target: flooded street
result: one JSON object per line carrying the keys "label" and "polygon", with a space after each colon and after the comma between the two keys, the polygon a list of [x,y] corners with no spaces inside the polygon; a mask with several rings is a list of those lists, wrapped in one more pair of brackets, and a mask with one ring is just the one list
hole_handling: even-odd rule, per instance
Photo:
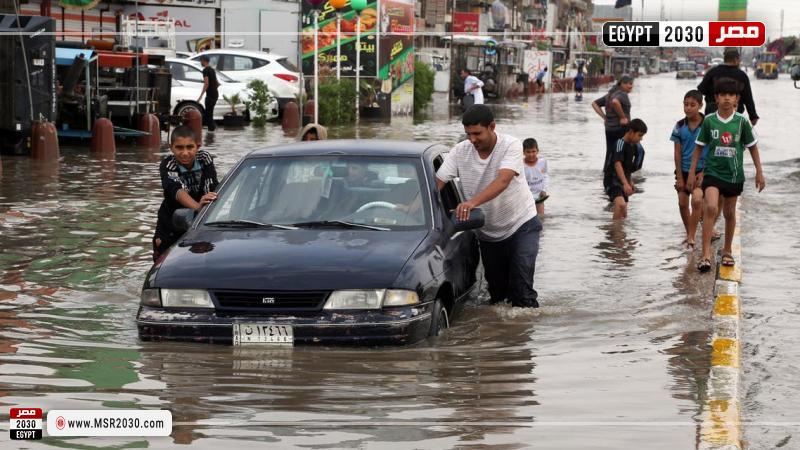
{"label": "flooded street", "polygon": [[[643,118],[650,129],[643,142],[648,153],[624,224],[614,224],[600,180],[604,148],[603,124],[589,105],[601,93],[589,92],[581,103],[568,94],[532,96],[528,103],[496,105],[499,132],[536,139],[551,169],[551,186],[535,275],[541,309],[523,310],[486,305],[487,295],[478,298],[443,336],[411,347],[370,349],[311,347],[249,349],[199,344],[139,342],[134,320],[144,275],[152,262],[150,243],[161,198],[158,163],[167,153],[120,146],[114,159],[93,158],[87,148],[63,147],[57,164],[4,156],[0,194],[0,410],[18,406],[57,409],[147,408],[172,410],[173,435],[159,438],[44,438],[25,447],[159,447],[190,443],[199,448],[313,447],[448,448],[463,446],[514,448],[610,449],[696,449],[709,367],[713,274],[699,275],[695,267],[697,257],[682,249],[683,232],[674,187],[671,128],[682,115],[682,95],[699,82],[662,75],[637,79],[631,96],[633,117]],[[752,80],[767,190],[756,195],[750,156],[745,157],[748,180],[741,200],[743,256],[742,315],[742,429],[748,448],[800,447],[800,396],[795,376],[800,365],[800,307],[795,298],[800,289],[800,229],[795,224],[800,204],[800,160],[795,139],[784,131],[800,122],[799,93],[785,76],[776,81]],[[449,116],[444,98],[436,98],[430,121],[408,128],[377,124],[362,125],[357,137],[429,140],[452,145],[464,134],[457,116]],[[217,170],[223,175],[249,150],[292,140],[271,123],[266,130],[223,131],[205,137],[205,149],[215,155]],[[331,137],[354,137],[353,130],[331,130]]]}

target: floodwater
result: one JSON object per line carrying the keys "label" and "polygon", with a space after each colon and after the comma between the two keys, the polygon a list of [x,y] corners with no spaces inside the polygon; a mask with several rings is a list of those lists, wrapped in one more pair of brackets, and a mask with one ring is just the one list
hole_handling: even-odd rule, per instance
{"label": "floodwater", "polygon": [[[164,447],[190,443],[198,448],[313,447],[447,448],[463,446],[513,448],[612,449],[627,448],[696,449],[708,371],[713,275],[699,275],[694,268],[697,256],[685,252],[673,181],[671,126],[682,115],[682,95],[696,83],[665,74],[636,80],[632,114],[648,122],[647,158],[625,224],[614,224],[599,181],[604,149],[602,122],[589,107],[595,92],[579,103],[566,93],[532,97],[528,103],[497,105],[498,130],[521,138],[535,136],[551,169],[551,188],[535,279],[543,307],[532,311],[485,305],[485,294],[476,300],[439,340],[404,348],[365,349],[318,347],[245,349],[197,344],[139,342],[134,321],[142,279],[150,264],[150,240],[161,195],[156,164],[166,153],[121,147],[112,159],[89,156],[87,148],[63,148],[58,163],[41,163],[18,157],[4,157],[0,196],[0,416],[13,406],[53,409],[161,408],[173,411],[173,435],[159,438],[47,438],[24,447]],[[754,81],[767,190],[758,195],[749,181],[743,197],[743,347],[742,410],[744,436],[750,448],[799,447],[796,375],[800,361],[799,308],[794,294],[800,291],[800,228],[794,225],[800,205],[800,160],[795,153],[797,138],[786,132],[800,122],[800,108],[789,108],[800,96],[786,77],[775,81]],[[437,98],[429,122],[412,126],[362,125],[359,137],[422,139],[454,144],[463,133],[456,117],[450,117],[443,98]],[[219,131],[205,141],[222,175],[250,149],[291,140],[273,126],[265,130]],[[354,131],[331,130],[333,136],[353,136]]]}

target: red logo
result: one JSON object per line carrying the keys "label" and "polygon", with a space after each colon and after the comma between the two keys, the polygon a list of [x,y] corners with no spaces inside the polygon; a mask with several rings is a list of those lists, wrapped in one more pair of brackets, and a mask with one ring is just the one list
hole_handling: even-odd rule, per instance
{"label": "red logo", "polygon": [[10,419],[42,419],[42,408],[10,408]]}
{"label": "red logo", "polygon": [[727,21],[723,22],[709,22],[709,46],[760,47],[766,42],[766,29],[763,22],[747,21]]}
{"label": "red logo", "polygon": [[63,430],[65,426],[65,418],[64,420],[63,416],[58,416],[55,423],[58,430]]}
{"label": "red logo", "polygon": [[729,132],[725,132],[721,135],[720,139],[722,143],[726,145],[730,145],[733,141],[733,137],[731,133]]}

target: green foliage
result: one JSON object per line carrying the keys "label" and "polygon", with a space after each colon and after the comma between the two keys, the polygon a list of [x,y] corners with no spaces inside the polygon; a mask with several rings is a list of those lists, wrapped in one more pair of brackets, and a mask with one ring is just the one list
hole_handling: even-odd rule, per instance
{"label": "green foliage", "polygon": [[241,98],[239,94],[238,93],[230,96],[224,95],[223,93],[223,99],[228,103],[231,108],[231,112],[233,116],[237,115],[236,106],[240,104],[241,104]]}
{"label": "green foliage", "polygon": [[604,59],[599,56],[593,56],[590,61],[587,67],[588,74],[591,76],[595,76],[600,75],[604,73]]}
{"label": "green foliage", "polygon": [[356,118],[355,103],[357,92],[356,86],[353,80],[344,78],[337,80],[333,77],[326,77],[321,80],[318,90],[320,98],[318,107],[319,111],[319,121],[326,126],[348,124],[354,123]]}
{"label": "green foliage", "polygon": [[435,71],[431,69],[428,65],[420,61],[415,61],[414,68],[414,94],[413,98],[414,106],[414,115],[417,116],[422,112],[431,100],[433,95],[434,85]]}
{"label": "green foliage", "polygon": [[247,85],[251,92],[250,100],[247,104],[251,114],[251,122],[254,127],[264,127],[267,121],[267,116],[269,112],[269,105],[274,99],[269,90],[267,84],[260,80],[256,79],[250,81]]}
{"label": "green foliage", "polygon": [[551,48],[551,43],[548,41],[540,40],[536,42],[537,50],[542,51],[550,50]]}

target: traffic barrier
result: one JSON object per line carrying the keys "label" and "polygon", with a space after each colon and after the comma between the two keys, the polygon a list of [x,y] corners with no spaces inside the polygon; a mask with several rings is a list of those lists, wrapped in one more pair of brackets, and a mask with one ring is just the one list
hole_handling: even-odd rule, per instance
{"label": "traffic barrier", "polygon": [[44,121],[35,121],[31,130],[31,157],[40,160],[54,160],[59,158],[59,147],[57,133],[53,123]]}
{"label": "traffic barrier", "polygon": [[114,154],[116,150],[114,136],[114,127],[112,121],[107,118],[99,118],[94,123],[92,129],[92,134],[90,148],[90,152],[94,153]]}
{"label": "traffic barrier", "polygon": [[202,114],[198,110],[194,109],[190,109],[183,115],[183,124],[189,126],[194,131],[196,144],[200,145],[202,143],[203,127],[203,121]]}
{"label": "traffic barrier", "polygon": [[290,101],[285,105],[283,113],[282,123],[282,127],[285,132],[290,132],[298,130],[300,127],[300,121],[299,108],[296,102]]}
{"label": "traffic barrier", "polygon": [[139,130],[148,133],[148,135],[139,137],[137,142],[140,146],[144,146],[150,148],[156,148],[161,146],[161,129],[159,119],[153,114],[145,114],[141,116],[139,123]]}
{"label": "traffic barrier", "polygon": [[[739,390],[741,367],[740,323],[741,315],[741,302],[739,290],[742,275],[741,266],[741,243],[740,228],[736,226],[732,244],[732,254],[735,260],[735,266],[729,267],[720,265],[715,285],[715,297],[712,315],[711,366],[706,391],[705,403],[703,407],[699,450],[742,450],[741,422],[741,404],[739,400]],[[740,215],[737,209],[737,225],[740,221]]]}

